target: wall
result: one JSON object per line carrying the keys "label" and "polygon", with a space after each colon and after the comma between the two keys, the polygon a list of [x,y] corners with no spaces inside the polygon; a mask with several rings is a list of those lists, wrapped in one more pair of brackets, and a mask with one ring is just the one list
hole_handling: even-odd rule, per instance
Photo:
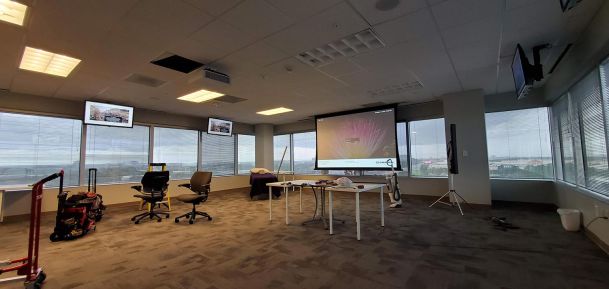
{"label": "wall", "polygon": [[[0,92],[0,110],[39,114],[44,115],[82,119],[84,114],[84,102],[38,96],[8,92]],[[140,124],[159,125],[206,131],[207,129],[207,117],[200,117],[172,114],[164,112],[135,108],[134,113],[134,123]],[[248,124],[238,123],[234,123],[233,128],[234,133],[239,134],[254,134],[254,126]]]}
{"label": "wall", "polygon": [[[101,194],[106,205],[133,202],[140,200],[132,196],[138,193],[130,187],[134,185],[139,185],[136,183],[130,183],[126,184],[98,185],[97,192]],[[4,208],[4,216],[8,216],[29,214],[30,209],[31,191],[15,191],[5,193]],[[240,188],[249,187],[249,175],[240,175],[238,176],[212,177],[211,192]],[[44,190],[42,209],[43,212],[56,211],[57,207],[57,200],[58,188],[50,188]],[[171,196],[175,196],[186,193],[190,193],[190,190],[178,187],[179,184],[189,183],[189,180],[175,180],[170,182],[168,191]],[[71,187],[63,189],[74,192],[86,191],[87,187]]]}
{"label": "wall", "polygon": [[556,204],[556,194],[553,180],[517,180],[495,179],[491,179],[491,192],[492,200],[538,203],[551,204]]}
{"label": "wall", "polygon": [[486,141],[485,113],[484,96],[482,90],[475,90],[459,93],[449,94],[442,96],[447,140],[450,140],[450,124],[456,124],[457,130],[457,142],[459,174],[454,176],[454,184],[457,191],[470,203],[491,205],[491,198],[489,172]]}
{"label": "wall", "polygon": [[[585,227],[592,219],[596,217],[596,210],[595,205],[599,207],[600,215],[609,216],[609,199],[600,197],[599,198],[595,198],[592,192],[586,192],[582,189],[566,183],[558,181],[554,183],[555,189],[557,193],[557,205],[562,208],[568,208],[577,209],[582,212],[582,220]],[[609,220],[602,219],[598,219],[587,228],[594,235],[607,246],[609,246]]]}

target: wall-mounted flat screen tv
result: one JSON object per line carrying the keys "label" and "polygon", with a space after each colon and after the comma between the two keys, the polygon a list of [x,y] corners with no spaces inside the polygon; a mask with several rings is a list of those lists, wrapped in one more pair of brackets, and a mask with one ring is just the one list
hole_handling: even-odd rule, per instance
{"label": "wall-mounted flat screen tv", "polygon": [[90,125],[99,125],[108,126],[125,127],[129,128],[133,127],[133,107],[104,103],[90,101],[86,101],[85,106],[84,123]]}
{"label": "wall-mounted flat screen tv", "polygon": [[214,118],[209,118],[208,123],[208,128],[207,133],[210,134],[220,135],[227,136],[232,136],[232,131],[233,123],[234,122],[225,120]]}
{"label": "wall-mounted flat screen tv", "polygon": [[530,65],[522,47],[518,44],[516,48],[515,54],[512,63],[512,71],[515,87],[516,94],[518,99],[522,99],[527,95],[533,84],[533,78],[531,74],[531,65]]}

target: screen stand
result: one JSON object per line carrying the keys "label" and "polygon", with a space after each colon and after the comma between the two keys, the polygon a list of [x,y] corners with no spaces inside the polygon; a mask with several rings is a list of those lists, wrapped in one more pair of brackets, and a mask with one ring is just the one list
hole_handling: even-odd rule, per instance
{"label": "screen stand", "polygon": [[[465,203],[469,205],[467,201],[460,195],[458,194],[454,188],[454,184],[453,181],[454,175],[450,173],[449,174],[448,178],[449,182],[449,191],[447,192],[430,205],[428,206],[431,207],[433,206],[437,203],[446,204],[444,205],[453,206],[457,206],[461,215],[464,215],[460,204],[460,200]],[[445,202],[441,200],[448,196],[449,200],[449,202]]]}

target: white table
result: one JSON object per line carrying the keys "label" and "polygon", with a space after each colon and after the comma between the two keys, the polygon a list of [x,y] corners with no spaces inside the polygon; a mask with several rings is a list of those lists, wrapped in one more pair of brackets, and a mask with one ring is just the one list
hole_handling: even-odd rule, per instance
{"label": "white table", "polygon": [[290,182],[274,182],[266,184],[268,188],[269,194],[269,221],[272,221],[272,187],[278,187],[283,188],[283,190],[285,197],[286,214],[285,219],[286,224],[289,224],[289,217],[288,200],[289,188],[294,188],[292,187],[299,186],[300,209],[300,213],[302,213],[302,188],[301,183],[306,181],[292,181]]}
{"label": "white table", "polygon": [[[384,227],[384,194],[383,189],[386,184],[359,183],[354,183],[352,187],[327,187],[326,190],[329,191],[329,227],[330,235],[333,235],[333,192],[337,192],[354,193],[356,201],[356,226],[357,240],[361,240],[360,219],[360,193],[378,189],[380,188],[380,198],[381,226]],[[363,185],[363,188],[357,188],[358,185]]]}
{"label": "white table", "polygon": [[7,192],[12,191],[29,191],[32,189],[29,187],[22,187],[0,186],[0,223],[3,222],[4,212],[4,196]]}
{"label": "white table", "polygon": [[[356,200],[356,214],[357,240],[361,240],[360,219],[360,193],[378,189],[380,189],[381,226],[384,227],[384,186],[387,184],[359,183],[354,183],[352,187],[335,187],[329,186],[324,189],[329,192],[329,227],[330,235],[333,235],[333,192],[339,192],[354,193]],[[311,180],[295,180],[288,182],[281,182],[267,183],[269,190],[269,221],[272,221],[272,187],[279,187],[284,188],[286,212],[286,224],[289,224],[289,211],[288,188],[299,186],[300,192],[300,211],[302,214],[302,187],[308,185],[315,185],[315,181]],[[364,187],[360,189],[357,188],[358,185],[363,185]]]}

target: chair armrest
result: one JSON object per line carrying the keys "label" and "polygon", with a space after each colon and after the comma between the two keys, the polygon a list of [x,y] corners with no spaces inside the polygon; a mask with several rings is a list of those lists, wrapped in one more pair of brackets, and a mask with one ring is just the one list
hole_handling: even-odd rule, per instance
{"label": "chair armrest", "polygon": [[137,185],[135,186],[131,186],[131,188],[137,191],[141,192],[142,188],[142,187],[141,185]]}
{"label": "chair armrest", "polygon": [[190,189],[191,188],[191,184],[181,184],[177,186],[180,187],[184,187]]}

